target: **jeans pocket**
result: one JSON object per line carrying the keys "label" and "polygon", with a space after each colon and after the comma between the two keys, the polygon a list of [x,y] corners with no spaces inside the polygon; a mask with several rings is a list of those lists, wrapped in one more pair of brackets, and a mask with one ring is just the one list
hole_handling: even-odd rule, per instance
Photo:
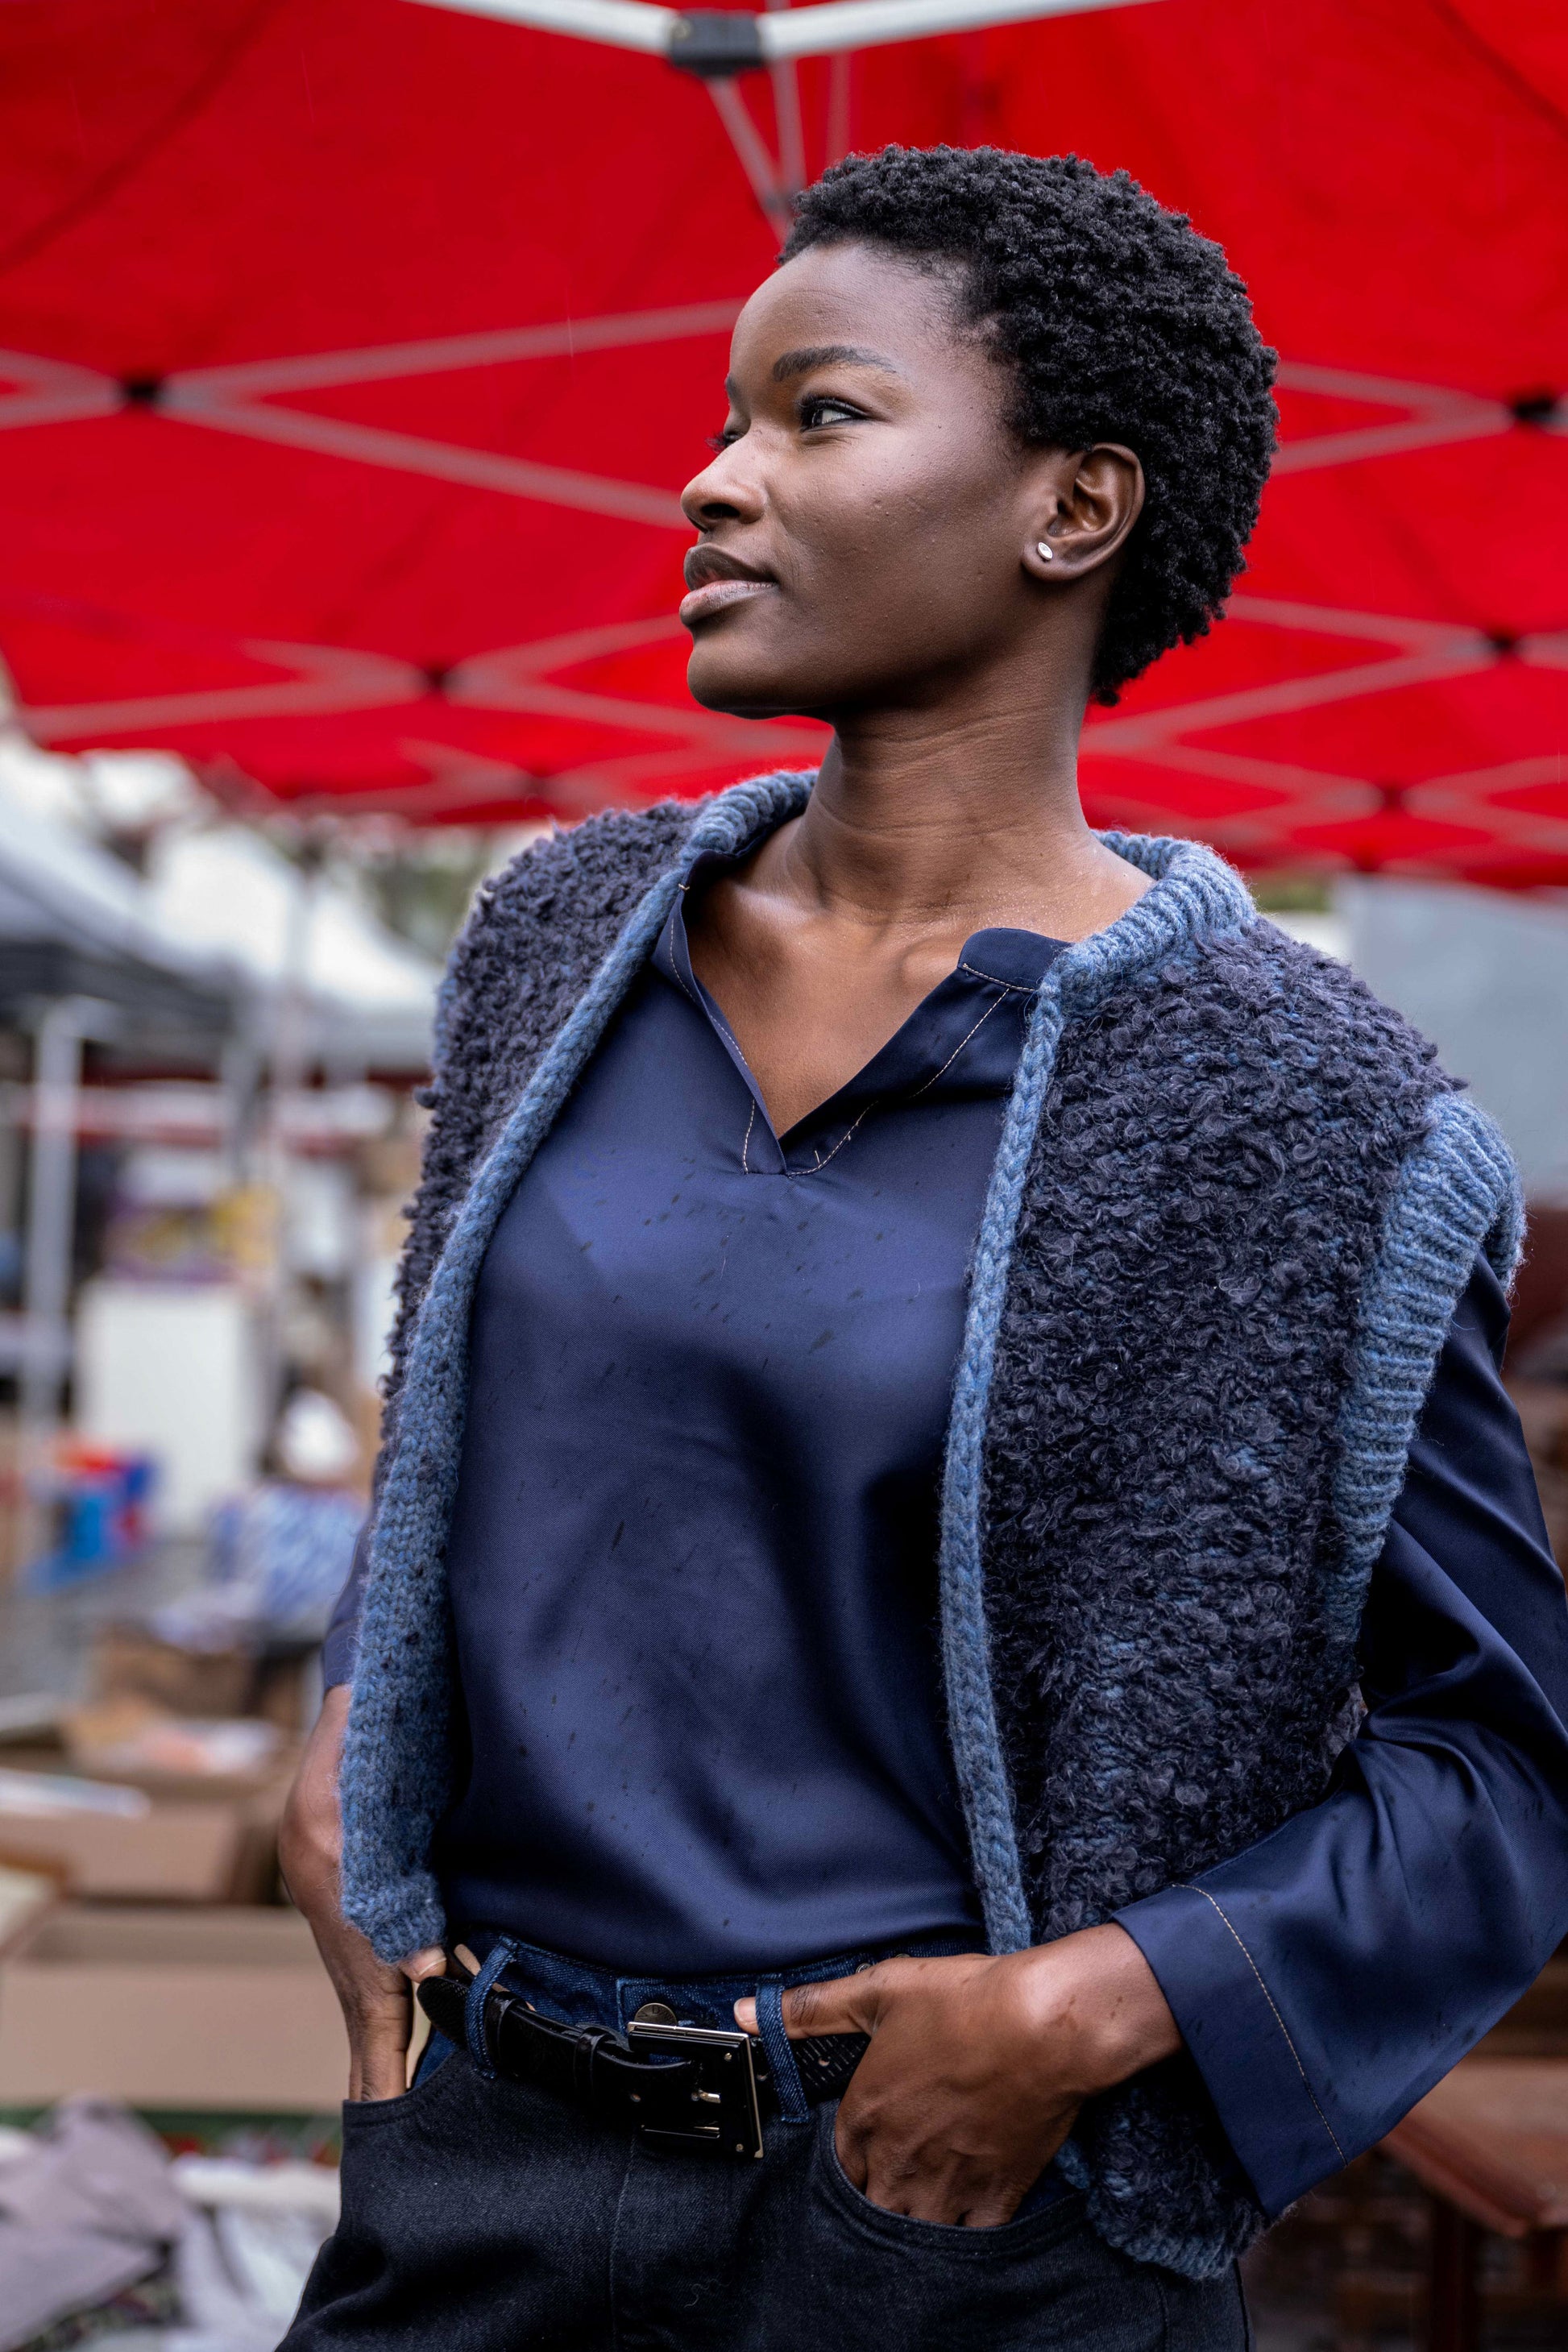
{"label": "jeans pocket", "polygon": [[[345,2099],[342,2104],[342,2122],[346,2144],[352,2131],[356,2136],[381,2126],[394,2125],[429,2105],[456,2050],[444,2037],[432,2036],[421,2054],[412,2084],[404,2091],[389,2098],[371,2100]],[[432,2046],[438,2040],[444,2044],[437,2053]]]}
{"label": "jeans pocket", "polygon": [[816,2114],[816,2174],[830,2204],[851,2224],[885,2241],[969,2259],[1031,2253],[1083,2227],[1083,2200],[1077,2191],[1046,2201],[1004,2223],[983,2228],[926,2221],[879,2207],[851,2182],[838,2157],[835,2137],[837,2105],[825,2104]]}

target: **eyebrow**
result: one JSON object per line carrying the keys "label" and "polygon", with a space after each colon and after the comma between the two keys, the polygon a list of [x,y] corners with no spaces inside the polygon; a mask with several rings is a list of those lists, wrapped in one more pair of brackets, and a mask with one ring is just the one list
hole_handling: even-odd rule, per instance
{"label": "eyebrow", "polygon": [[856,365],[868,366],[896,375],[901,373],[892,361],[869,350],[847,344],[826,344],[789,350],[776,360],[771,371],[772,380],[779,384],[821,367],[837,365]]}

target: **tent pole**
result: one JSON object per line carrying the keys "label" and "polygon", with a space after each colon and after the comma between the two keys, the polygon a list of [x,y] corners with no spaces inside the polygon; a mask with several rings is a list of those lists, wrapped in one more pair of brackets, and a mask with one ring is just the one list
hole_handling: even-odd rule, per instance
{"label": "tent pole", "polygon": [[24,1270],[24,1329],[19,1436],[27,1525],[24,1530],[23,1557],[31,1557],[44,1548],[46,1495],[59,1421],[61,1390],[70,1357],[69,1308],[73,1265],[78,1156],[79,1096],[84,1043],[112,1034],[118,1024],[114,1008],[95,999],[73,996],[48,1003],[35,1027],[26,1240]]}
{"label": "tent pole", "polygon": [[778,184],[778,173],[746,107],[734,78],[708,79],[706,85],[768,224],[781,243],[788,236],[792,217],[788,202]]}
{"label": "tent pole", "polygon": [[773,64],[770,68],[779,134],[781,175],[784,194],[793,202],[805,186],[807,176],[796,65],[791,61]]}
{"label": "tent pole", "polygon": [[[794,60],[773,62],[770,68],[778,133],[780,171],[784,194],[793,202],[805,187],[807,177],[797,67]],[[774,11],[789,6],[789,0],[765,0],[769,9]]]}
{"label": "tent pole", "polygon": [[311,955],[322,853],[321,842],[307,834],[293,868],[279,977],[272,1005],[264,1160],[275,1222],[270,1282],[264,1319],[261,1443],[269,1448],[284,1401],[289,1368],[289,1324],[293,1297],[293,1152],[289,1120],[310,1070]]}
{"label": "tent pole", "polygon": [[850,117],[852,58],[850,52],[838,52],[830,58],[826,163],[827,167],[842,160],[849,152],[851,131]]}

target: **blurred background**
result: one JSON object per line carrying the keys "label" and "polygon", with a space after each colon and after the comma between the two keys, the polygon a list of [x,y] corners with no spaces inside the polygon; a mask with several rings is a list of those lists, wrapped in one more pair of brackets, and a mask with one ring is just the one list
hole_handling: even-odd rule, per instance
{"label": "blurred background", "polygon": [[[729,324],[787,227],[792,194],[837,155],[892,140],[1074,151],[1132,173],[1225,246],[1279,353],[1283,446],[1232,617],[1090,719],[1081,777],[1092,822],[1201,836],[1242,866],[1274,919],[1352,965],[1425,1030],[1508,1131],[1526,1178],[1531,1230],[1508,1362],[1561,1558],[1568,1534],[1568,29],[1558,0],[888,0],[675,16],[644,0],[6,0],[0,48],[0,2352],[104,2339],[182,2352],[268,2352],[331,2214],[342,2043],[330,1992],[276,1878],[276,1822],[293,1758],[319,1703],[318,1645],[364,1507],[384,1347],[442,960],[478,883],[543,829],[816,757],[820,729],[714,718],[685,697],[678,495],[718,423]],[[1249,2262],[1263,2352],[1568,2343],[1568,1960],[1486,2046],[1470,2105],[1421,2118],[1306,2202]]]}

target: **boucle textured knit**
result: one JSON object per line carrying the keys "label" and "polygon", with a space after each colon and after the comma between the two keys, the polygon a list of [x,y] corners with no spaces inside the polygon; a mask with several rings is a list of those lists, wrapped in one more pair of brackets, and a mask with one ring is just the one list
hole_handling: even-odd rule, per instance
{"label": "boucle textured knit", "polygon": [[[1354,1712],[1355,1632],[1427,1382],[1478,1249],[1506,1276],[1519,1248],[1518,1185],[1496,1129],[1438,1071],[1429,1048],[1342,968],[1261,921],[1237,876],[1196,844],[1107,835],[1155,885],[1126,915],[1056,961],[1037,997],[983,1216],[949,1432],[942,1519],[942,1635],[951,1740],[991,1947],[1000,1951],[1070,1931],[1242,1850],[1318,1798]],[[704,804],[599,818],[527,854],[485,893],[458,950],[444,996],[432,1125],[405,1264],[368,1585],[343,1768],[344,1908],[386,1958],[440,1938],[444,1924],[428,1851],[449,1795],[453,1686],[443,1554],[464,1427],[468,1319],[480,1262],[502,1208],[654,942],[692,857],[752,845],[805,804],[810,778],[773,775]],[[1121,2250],[1195,2277],[1215,2273],[1262,2223],[1191,2062],[1179,2056],[1088,2106],[1064,2157],[1099,2231]]]}

